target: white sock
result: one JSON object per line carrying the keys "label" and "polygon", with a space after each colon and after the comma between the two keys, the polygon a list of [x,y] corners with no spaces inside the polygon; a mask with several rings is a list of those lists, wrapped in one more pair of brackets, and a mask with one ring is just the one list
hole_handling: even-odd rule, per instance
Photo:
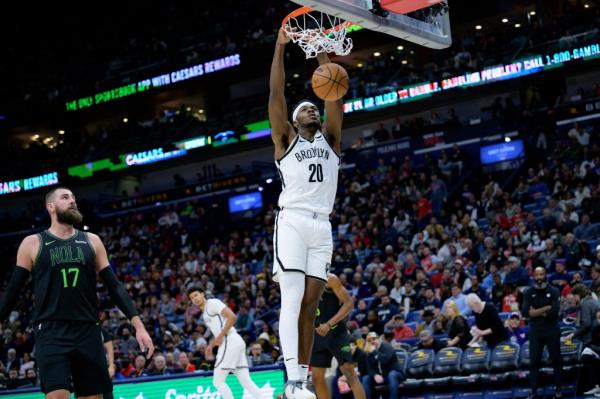
{"label": "white sock", "polygon": [[281,292],[281,305],[279,325],[279,332],[284,361],[287,373],[288,379],[294,381],[300,379],[298,360],[298,321],[305,285],[305,278],[302,273],[294,272],[281,272],[279,284]]}
{"label": "white sock", "polygon": [[287,377],[289,381],[295,381],[300,380],[299,366],[298,363],[297,358],[295,358],[288,360],[284,360],[284,362],[287,374]]}
{"label": "white sock", "polygon": [[308,378],[309,365],[303,364],[299,364],[299,370],[300,380],[305,382],[309,379]]}

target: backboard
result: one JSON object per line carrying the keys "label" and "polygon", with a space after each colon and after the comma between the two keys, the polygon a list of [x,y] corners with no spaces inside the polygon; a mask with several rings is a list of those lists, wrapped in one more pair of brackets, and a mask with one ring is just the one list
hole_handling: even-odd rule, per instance
{"label": "backboard", "polygon": [[447,3],[432,0],[428,3],[437,3],[432,6],[407,14],[399,14],[382,9],[379,0],[291,0],[298,4],[309,7],[324,13],[345,19],[364,28],[395,36],[414,43],[435,49],[441,49],[449,47],[452,43],[448,8]]}

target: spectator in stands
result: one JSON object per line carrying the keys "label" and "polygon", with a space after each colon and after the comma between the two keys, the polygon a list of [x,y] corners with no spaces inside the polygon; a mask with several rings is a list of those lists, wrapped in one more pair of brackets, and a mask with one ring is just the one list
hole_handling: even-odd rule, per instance
{"label": "spectator in stands", "polygon": [[145,377],[151,374],[146,370],[145,366],[146,364],[146,360],[144,356],[142,355],[137,355],[134,362],[135,367],[135,371],[128,376],[131,378],[136,378]]}
{"label": "spectator in stands", "polygon": [[153,368],[152,376],[153,375],[168,375],[173,374],[172,370],[167,367],[166,357],[160,354],[154,357]]}
{"label": "spectator in stands", "polygon": [[432,330],[433,328],[433,323],[435,323],[435,315],[433,311],[434,310],[428,309],[423,311],[421,318],[422,322],[418,324],[416,330],[415,329],[415,334],[417,337],[420,333],[420,332],[426,329]]}
{"label": "spectator in stands", "polygon": [[374,133],[374,137],[377,142],[382,142],[386,141],[390,139],[390,134],[388,130],[385,127],[383,123],[381,123],[378,128]]}
{"label": "spectator in stands", "polygon": [[556,385],[555,397],[562,397],[561,391],[562,381],[562,364],[560,348],[559,305],[560,294],[557,289],[548,284],[546,276],[546,270],[542,267],[537,267],[534,272],[534,285],[525,291],[523,305],[523,314],[530,319],[529,337],[531,366],[530,371],[530,382],[532,397],[538,397],[538,389],[540,385],[540,378],[539,373],[544,347],[547,347],[554,371],[553,377]]}
{"label": "spectator in stands", "polygon": [[352,320],[355,321],[361,326],[365,325],[366,323],[368,312],[367,304],[366,304],[365,300],[361,299],[359,299],[357,304],[356,306],[356,310],[351,317]]}
{"label": "spectator in stands", "polygon": [[446,333],[446,329],[448,320],[446,316],[440,312],[430,324],[428,330],[434,335],[441,335]]}
{"label": "spectator in stands", "polygon": [[251,331],[253,327],[254,319],[249,312],[249,308],[245,305],[241,305],[236,322],[234,326],[238,332],[242,333],[246,333]]}
{"label": "spectator in stands", "polygon": [[402,292],[403,292],[402,282],[401,278],[395,278],[393,282],[393,287],[390,291],[390,298],[394,300],[394,301],[398,306],[402,306],[403,302],[402,298],[403,298]]}
{"label": "spectator in stands", "polygon": [[30,367],[32,368],[27,368],[25,371],[25,381],[29,382],[28,383],[28,386],[35,387],[39,387],[39,381],[37,377],[37,373],[35,369],[36,368]]}
{"label": "spectator in stands", "polygon": [[19,370],[19,375],[21,378],[25,377],[26,371],[26,370],[34,367],[35,366],[35,362],[31,357],[30,353],[26,352],[24,353],[23,354],[23,358],[22,363]]}
{"label": "spectator in stands", "polygon": [[462,173],[463,166],[465,159],[465,158],[459,146],[455,143],[452,150],[451,159],[453,165],[456,169],[457,174],[459,177]]}
{"label": "spectator in stands", "polygon": [[383,341],[383,337],[378,337],[377,334],[369,333],[367,337],[367,342],[373,349],[367,356],[368,378],[363,378],[362,381],[368,398],[372,398],[374,385],[387,385],[389,390],[389,398],[399,398],[399,384],[404,380],[404,376],[394,349],[389,343]]}
{"label": "spectator in stands", "polygon": [[449,338],[447,346],[451,347],[455,346],[465,350],[472,339],[467,321],[462,315],[458,306],[457,303],[452,300],[446,300],[444,308],[445,312],[448,318],[448,322],[446,328],[446,332]]}
{"label": "spectator in stands", "polygon": [[451,286],[451,292],[452,296],[445,300],[443,307],[444,311],[448,310],[447,306],[449,302],[453,302],[456,307],[458,311],[458,315],[470,316],[472,310],[467,306],[466,301],[466,295],[462,293],[460,287],[454,282]]}
{"label": "spectator in stands", "polygon": [[407,338],[411,338],[415,335],[413,330],[405,324],[405,319],[402,313],[394,316],[392,320],[387,323],[386,328],[390,326],[393,330],[393,339],[398,340]]}
{"label": "spectator in stands", "polygon": [[470,332],[473,337],[472,343],[479,343],[484,340],[490,347],[494,347],[499,343],[508,339],[508,336],[496,309],[493,305],[482,301],[476,294],[468,294],[466,300],[467,304],[471,309],[475,317],[475,325],[471,328]]}
{"label": "spectator in stands", "polygon": [[591,330],[596,319],[596,315],[600,309],[600,302],[592,296],[589,288],[583,284],[579,284],[574,286],[571,292],[575,299],[579,307],[577,329],[574,333],[568,336],[569,339],[575,338],[581,340],[586,345],[591,341]]}
{"label": "spectator in stands", "polygon": [[583,214],[581,218],[581,222],[574,230],[574,234],[577,240],[586,241],[592,240],[596,239],[598,235],[596,226],[590,223],[590,218],[588,214]]}
{"label": "spectator in stands", "polygon": [[571,274],[567,271],[563,261],[560,261],[555,263],[555,272],[550,275],[548,279],[549,283],[554,286],[562,293],[563,289],[568,285],[572,278]]}
{"label": "spectator in stands", "polygon": [[419,341],[413,349],[430,349],[437,353],[440,350],[447,346],[443,344],[443,343],[432,335],[431,331],[427,330],[422,330],[419,335]]}
{"label": "spectator in stands", "polygon": [[432,173],[431,178],[431,183],[429,188],[429,192],[433,215],[440,215],[441,210],[442,206],[446,203],[447,199],[447,190],[446,185],[443,181],[439,179],[437,173]]}
{"label": "spectator in stands", "polygon": [[528,329],[522,326],[522,321],[521,316],[519,312],[512,312],[509,317],[506,321],[506,330],[509,337],[510,341],[516,344],[521,345],[528,341]]}
{"label": "spectator in stands", "polygon": [[579,145],[584,146],[589,146],[590,135],[581,125],[579,122],[575,122],[573,128],[570,129],[567,135],[571,138],[577,141]]}
{"label": "spectator in stands", "polygon": [[[539,254],[539,258],[543,263],[545,268],[548,269],[558,256],[555,247],[553,239],[547,239],[545,242],[545,249]],[[556,227],[548,228],[544,227],[545,231],[550,231]]]}
{"label": "spectator in stands", "polygon": [[250,368],[261,365],[272,364],[273,362],[272,357],[264,353],[263,354],[262,346],[257,342],[252,344],[250,351],[250,355],[247,356],[248,360],[248,364]]}
{"label": "spectator in stands", "polygon": [[523,266],[522,268],[520,259],[514,256],[510,256],[508,260],[508,265],[510,269],[505,278],[504,283],[508,285],[513,285],[518,287],[523,286],[529,285],[529,276],[526,269]]}
{"label": "spectator in stands", "polygon": [[138,346],[136,339],[132,336],[128,327],[123,327],[120,334],[119,333],[120,339],[119,352],[122,354],[127,355],[132,353],[137,350]]}
{"label": "spectator in stands", "polygon": [[590,273],[591,283],[591,290],[598,295],[600,294],[600,265],[596,265],[598,266],[593,267]]}
{"label": "spectator in stands", "polygon": [[468,295],[469,294],[473,293],[477,295],[483,299],[487,299],[488,296],[486,291],[481,285],[479,281],[479,277],[477,274],[473,274],[465,283],[465,288],[464,293]]}
{"label": "spectator in stands", "polygon": [[190,363],[189,353],[184,351],[179,352],[178,361],[178,367],[185,373],[191,373],[196,371],[196,367],[194,364]]}
{"label": "spectator in stands", "polygon": [[429,310],[429,311],[433,312],[434,316],[438,314],[441,308],[441,304],[440,300],[436,298],[433,288],[428,286],[424,288],[422,296],[419,296],[418,309],[425,311]]}
{"label": "spectator in stands", "polygon": [[581,358],[582,368],[581,378],[579,384],[579,391],[584,393],[584,395],[589,396],[593,395],[597,397],[600,396],[600,374],[598,371],[600,368],[600,311],[597,311],[595,317],[594,323],[591,331],[590,340],[583,350]]}
{"label": "spectator in stands", "polygon": [[398,314],[399,310],[398,306],[391,302],[389,295],[384,295],[381,299],[381,303],[376,309],[377,316],[381,327],[382,327],[390,321],[394,315]]}
{"label": "spectator in stands", "polygon": [[6,384],[7,389],[16,389],[26,384],[27,382],[20,379],[19,378],[18,372],[18,368],[14,367],[9,369],[8,376],[8,380]]}
{"label": "spectator in stands", "polygon": [[[9,348],[7,352],[6,363],[5,361],[5,366],[7,370],[10,370],[14,368],[19,369],[21,365],[21,361],[17,358],[17,353],[15,348]],[[136,344],[137,346],[137,341]]]}

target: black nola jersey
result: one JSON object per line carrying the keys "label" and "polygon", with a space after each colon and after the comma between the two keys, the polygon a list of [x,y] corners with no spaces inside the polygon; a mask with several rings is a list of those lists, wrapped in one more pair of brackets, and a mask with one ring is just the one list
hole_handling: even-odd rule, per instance
{"label": "black nola jersey", "polygon": [[33,322],[54,321],[67,321],[98,322],[98,311],[96,289],[95,253],[86,233],[76,230],[75,234],[69,239],[62,239],[55,236],[47,230],[38,235],[40,242],[40,249],[33,266],[34,306]]}

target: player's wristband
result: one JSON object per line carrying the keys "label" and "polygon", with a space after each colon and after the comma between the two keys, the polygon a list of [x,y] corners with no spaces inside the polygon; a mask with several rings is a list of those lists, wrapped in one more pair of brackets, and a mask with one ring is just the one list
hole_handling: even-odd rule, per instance
{"label": "player's wristband", "polygon": [[129,296],[122,283],[118,280],[111,267],[109,266],[100,271],[99,275],[105,283],[112,299],[118,307],[130,321],[134,316],[138,316],[139,314],[133,302]]}
{"label": "player's wristband", "polygon": [[4,322],[16,303],[19,297],[19,293],[22,287],[29,277],[31,272],[25,268],[17,265],[11,277],[6,290],[0,300],[0,322]]}

